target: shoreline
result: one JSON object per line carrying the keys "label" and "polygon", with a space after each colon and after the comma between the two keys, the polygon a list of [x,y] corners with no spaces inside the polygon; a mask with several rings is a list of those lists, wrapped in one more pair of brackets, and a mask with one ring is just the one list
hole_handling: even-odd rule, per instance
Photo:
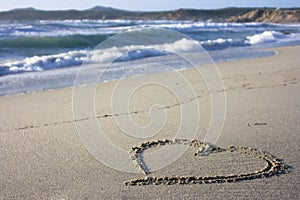
{"label": "shoreline", "polygon": [[[210,58],[214,64],[218,65],[223,63],[232,62],[236,62],[246,60],[258,59],[262,58],[267,57],[277,56],[280,53],[275,49],[280,48],[291,47],[296,46],[300,46],[300,45],[294,44],[296,45],[284,46],[277,47],[261,48],[257,48],[258,53],[259,52],[266,52],[266,54],[264,55],[258,55],[254,57],[248,57],[234,58],[227,60],[214,61],[211,55],[210,51],[207,51]],[[35,93],[44,92],[55,90],[65,89],[69,89],[74,87],[74,85],[70,86],[68,86],[56,87],[48,89],[40,89],[40,90],[24,92],[20,92],[9,94],[0,95],[0,97],[6,97],[18,95],[23,95]],[[122,79],[112,79],[110,80],[106,80],[103,82],[93,83],[89,83],[83,85],[85,85],[100,84],[115,81],[124,80]],[[76,68],[74,67],[68,67],[64,68],[60,68],[51,70],[41,71],[44,72],[49,72],[57,70],[62,70]],[[152,75],[150,74],[141,74],[143,75],[138,75],[127,77],[126,78],[126,79],[131,78]],[[184,68],[175,70],[173,71],[182,71],[189,70],[192,68]],[[206,66],[211,64],[201,64],[200,66],[196,66],[196,68]],[[38,72],[26,72],[29,73],[40,73]],[[166,72],[158,72],[161,73],[168,73],[168,71]],[[18,75],[19,75],[19,74],[14,74],[11,76]],[[244,47],[236,47],[239,48],[246,48]],[[267,54],[268,51],[271,54]],[[24,73],[20,73],[21,76]],[[81,66],[77,66],[75,67],[79,67]]]}

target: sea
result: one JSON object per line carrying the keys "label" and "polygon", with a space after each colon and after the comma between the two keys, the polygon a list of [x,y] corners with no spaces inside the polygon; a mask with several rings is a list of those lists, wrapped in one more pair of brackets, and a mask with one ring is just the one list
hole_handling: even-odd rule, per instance
{"label": "sea", "polygon": [[[124,72],[129,71],[131,67],[148,63],[160,63],[173,66],[167,70],[182,70],[193,66],[181,62],[177,62],[172,54],[173,49],[187,54],[197,52],[195,48],[201,45],[203,49],[209,56],[214,63],[273,55],[277,52],[265,49],[272,47],[296,45],[300,45],[300,24],[249,23],[220,23],[193,21],[181,21],[159,20],[153,21],[111,20],[41,20],[39,21],[0,21],[0,95],[10,95],[22,93],[26,93],[73,86],[80,68],[87,63],[105,67],[108,61],[114,60],[113,67],[107,69],[108,73],[96,81],[103,82],[124,78]],[[170,30],[179,33],[185,37],[178,37],[174,40],[166,39],[166,34],[162,31],[162,39],[148,42],[142,45],[135,45],[133,39],[143,40],[140,35],[135,38],[122,38],[127,42],[108,45],[104,48],[96,48],[102,43],[118,35],[139,30]],[[152,69],[149,65],[145,69],[133,71],[125,76],[137,76],[165,71],[165,68],[160,70],[153,65]],[[85,83],[91,83],[96,80],[85,77]]]}

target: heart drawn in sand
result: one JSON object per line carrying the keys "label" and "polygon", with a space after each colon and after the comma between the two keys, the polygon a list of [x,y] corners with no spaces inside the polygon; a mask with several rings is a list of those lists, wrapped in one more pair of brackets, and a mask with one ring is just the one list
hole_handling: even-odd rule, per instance
{"label": "heart drawn in sand", "polygon": [[[146,174],[146,178],[140,178],[124,182],[125,185],[130,186],[155,185],[189,184],[209,184],[214,183],[235,182],[239,181],[256,179],[261,178],[268,177],[281,174],[285,174],[289,172],[290,167],[286,165],[280,160],[268,153],[263,151],[251,148],[231,146],[232,147],[224,148],[216,147],[210,144],[201,142],[202,141],[196,140],[178,139],[172,140],[165,139],[150,142],[146,142],[137,147],[133,147],[131,150],[132,155],[132,159],[135,163],[138,169],[145,174]],[[204,176],[169,176],[153,177],[149,176],[150,173],[143,159],[143,155],[144,151],[156,147],[163,146],[166,145],[188,145],[197,149],[195,156],[200,156],[212,154],[217,154],[223,152],[234,152],[247,155],[263,160],[266,165],[261,169],[256,170],[252,172],[235,174],[226,175]]]}

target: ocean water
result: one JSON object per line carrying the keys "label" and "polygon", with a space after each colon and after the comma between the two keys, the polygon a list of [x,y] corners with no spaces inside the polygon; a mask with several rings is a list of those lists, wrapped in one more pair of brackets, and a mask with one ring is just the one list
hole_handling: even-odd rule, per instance
{"label": "ocean water", "polygon": [[[173,66],[172,70],[178,70],[191,67],[185,63],[175,60],[176,56],[171,54],[174,50],[191,55],[200,44],[208,53],[214,62],[225,61],[272,55],[274,52],[262,50],[263,48],[270,47],[300,44],[300,24],[245,23],[213,23],[186,21],[140,21],[118,20],[67,20],[59,21],[28,21],[24,22],[14,21],[0,21],[0,95],[31,92],[56,88],[73,86],[79,67],[84,63],[90,63],[90,70],[92,75],[94,69],[93,64],[104,65],[113,58],[117,58],[110,69],[99,81],[104,81],[123,78],[123,74],[133,66],[145,63],[161,63]],[[122,33],[141,29],[159,29],[173,30],[185,35],[185,38],[176,38],[172,40],[162,36],[160,41],[155,37],[155,42],[139,43],[123,43],[114,44],[101,49],[94,48],[100,43],[111,37]],[[133,76],[161,72],[165,69],[148,68],[136,70],[126,76]],[[136,40],[143,40],[137,36]],[[86,77],[86,83],[90,78]]]}

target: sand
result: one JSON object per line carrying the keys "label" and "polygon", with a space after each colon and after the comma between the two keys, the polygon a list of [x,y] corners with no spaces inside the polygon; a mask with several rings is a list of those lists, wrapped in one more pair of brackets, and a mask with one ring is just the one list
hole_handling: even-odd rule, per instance
{"label": "sand", "polygon": [[[197,98],[184,97],[183,102],[178,102],[175,95],[165,88],[155,85],[148,85],[137,90],[131,97],[127,112],[120,113],[112,112],[111,101],[112,90],[116,84],[127,85],[138,84],[142,81],[164,79],[175,85],[180,85],[175,73],[170,72],[99,84],[95,94],[95,113],[85,113],[84,109],[80,118],[73,118],[72,101],[73,88],[68,88],[29,94],[0,97],[0,199],[193,199],[299,199],[300,137],[300,88],[299,79],[300,75],[299,56],[300,46],[275,48],[277,55],[261,58],[220,63],[218,65],[224,83],[226,95],[226,116],[224,126],[216,144],[219,148],[238,147],[248,147],[270,153],[290,167],[289,173],[268,177],[229,183],[166,185],[126,186],[124,182],[146,177],[141,171],[136,170],[137,173],[122,172],[111,168],[99,161],[87,151],[79,137],[75,124],[83,126],[90,121],[97,120],[109,140],[128,153],[132,147],[139,145],[143,142],[174,138],[181,123],[180,109],[185,105],[198,105],[200,112],[199,127],[185,127],[186,132],[197,129],[195,139],[203,141],[211,118],[211,103],[208,91],[204,81],[194,68],[180,72],[191,85]],[[199,157],[194,155],[196,151],[192,146],[181,157],[171,164],[148,175],[150,177],[175,176],[209,176],[252,173],[265,167],[264,159],[234,152],[223,152]],[[149,138],[135,138],[127,135],[116,125],[114,118],[130,116],[139,126],[145,126],[149,121],[148,110],[151,105],[157,103],[164,105],[157,110],[165,111],[167,117],[163,128]],[[144,156],[145,162],[150,170],[155,168],[157,163]],[[184,116],[193,119],[193,112]],[[205,70],[211,66],[201,66]],[[186,146],[178,144],[176,148]],[[161,155],[161,160],[168,159]],[[87,126],[87,132],[92,130]],[[211,78],[211,82],[217,81]]]}

